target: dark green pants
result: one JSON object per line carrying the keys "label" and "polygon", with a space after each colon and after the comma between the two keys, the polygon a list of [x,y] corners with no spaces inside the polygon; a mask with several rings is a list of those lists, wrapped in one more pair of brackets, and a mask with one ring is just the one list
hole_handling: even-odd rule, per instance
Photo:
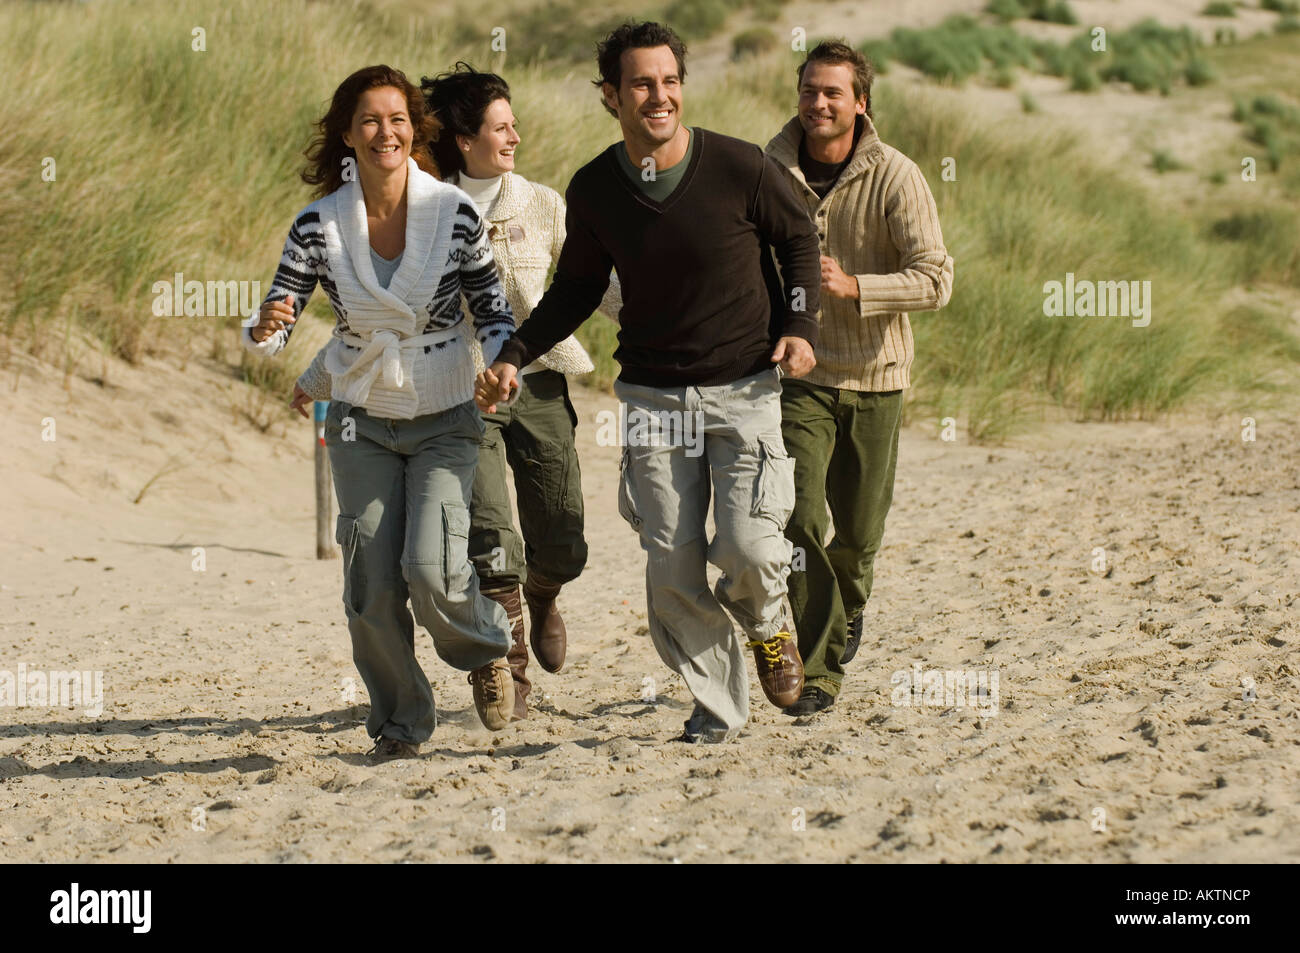
{"label": "dark green pants", "polygon": [[[785,378],[782,396],[782,435],[788,453],[795,458],[796,505],[785,534],[795,548],[788,588],[807,685],[837,696],[844,673],[840,660],[847,642],[847,619],[865,606],[872,589],[874,558],[881,544],[886,516],[892,501],[902,403],[902,391],[875,393],[838,389]],[[834,537],[826,544],[827,530],[833,527]]]}
{"label": "dark green pants", "polygon": [[[482,438],[472,491],[469,554],[481,582],[491,585],[523,583],[529,568],[557,583],[567,583],[581,574],[587,559],[581,478],[574,438],[577,416],[569,399],[566,376],[548,369],[521,376],[521,393],[515,404],[481,416],[487,429]],[[513,471],[522,543],[513,522],[506,470]]]}

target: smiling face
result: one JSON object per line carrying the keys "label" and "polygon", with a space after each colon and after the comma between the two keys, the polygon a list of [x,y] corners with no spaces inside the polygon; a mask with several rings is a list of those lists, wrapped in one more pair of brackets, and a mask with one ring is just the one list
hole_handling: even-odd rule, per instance
{"label": "smiling face", "polygon": [[681,124],[682,102],[682,85],[675,56],[668,46],[626,49],[620,56],[621,78],[618,90],[607,82],[602,87],[606,103],[617,112],[625,138],[639,147],[639,151],[648,154],[674,138]]}
{"label": "smiling face", "polygon": [[853,91],[853,69],[849,64],[812,61],[805,67],[799,90],[798,118],[806,136],[826,142],[846,136],[852,139],[856,115],[864,115],[866,111],[866,97],[855,99]]}
{"label": "smiling face", "polygon": [[499,98],[492,101],[485,110],[478,134],[473,137],[457,136],[457,144],[461,149],[466,165],[466,174],[472,178],[481,179],[492,178],[515,169],[515,149],[521,140],[515,128],[517,122],[508,100]]}
{"label": "smiling face", "polygon": [[401,90],[391,86],[368,89],[359,98],[350,129],[343,134],[343,141],[356,152],[359,171],[369,171],[385,175],[404,167],[411,152],[413,132],[406,99]]}

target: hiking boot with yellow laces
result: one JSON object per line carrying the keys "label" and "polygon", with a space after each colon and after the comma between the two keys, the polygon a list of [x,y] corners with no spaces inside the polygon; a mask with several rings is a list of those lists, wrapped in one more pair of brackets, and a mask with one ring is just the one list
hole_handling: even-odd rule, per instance
{"label": "hiking boot with yellow laces", "polygon": [[789,632],[781,631],[768,639],[747,642],[746,647],[753,649],[760,683],[768,700],[779,709],[785,709],[799,700],[804,684],[804,669],[795,641]]}
{"label": "hiking boot with yellow laces", "polygon": [[499,658],[469,673],[468,680],[472,687],[475,708],[484,726],[491,730],[503,729],[510,721],[513,715],[515,700],[513,677],[506,658]]}

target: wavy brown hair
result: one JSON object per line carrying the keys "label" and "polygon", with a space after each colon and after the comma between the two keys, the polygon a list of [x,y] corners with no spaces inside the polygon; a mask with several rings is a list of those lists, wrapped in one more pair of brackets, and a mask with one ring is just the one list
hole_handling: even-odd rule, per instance
{"label": "wavy brown hair", "polygon": [[428,109],[423,95],[400,70],[382,64],[363,68],[348,76],[334,92],[329,109],[316,124],[316,133],[305,153],[307,164],[300,175],[304,182],[315,187],[313,197],[320,198],[343,186],[343,163],[346,158],[356,159],[355,150],[345,144],[342,134],[350,129],[360,97],[368,90],[381,87],[393,87],[401,91],[406,101],[413,132],[411,155],[421,169],[435,176],[440,176],[430,150],[430,143],[439,129],[438,121]]}

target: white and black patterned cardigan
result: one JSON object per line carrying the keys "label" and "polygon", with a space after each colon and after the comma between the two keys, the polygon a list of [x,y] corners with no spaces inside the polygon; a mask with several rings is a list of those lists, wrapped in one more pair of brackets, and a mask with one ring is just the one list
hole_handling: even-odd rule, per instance
{"label": "white and black patterned cardigan", "polygon": [[[473,348],[482,347],[482,359],[490,364],[516,324],[501,286],[482,220],[472,200],[461,190],[420,170],[413,160],[408,161],[406,247],[387,288],[380,285],[371,262],[365,203],[359,181],[352,181],[301,210],[292,225],[267,300],[284,300],[293,293],[295,316],[300,316],[318,281],[327,294],[336,318],[334,339],[304,376],[323,375],[303,388],[310,394],[328,387],[331,397],[385,418],[406,419],[446,410],[472,399],[476,361]],[[284,348],[292,329],[275,332],[259,345],[245,328],[242,340],[251,351],[272,355]],[[461,305],[462,293],[472,317],[473,329],[468,326]]]}

